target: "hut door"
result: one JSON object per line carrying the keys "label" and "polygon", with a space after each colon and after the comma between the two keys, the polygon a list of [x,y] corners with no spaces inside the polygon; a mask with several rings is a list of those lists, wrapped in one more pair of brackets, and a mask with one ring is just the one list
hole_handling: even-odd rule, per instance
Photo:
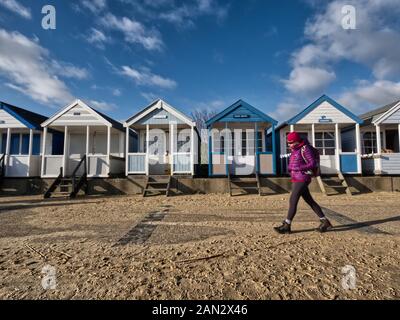
{"label": "hut door", "polygon": [[231,148],[230,152],[228,156],[229,170],[232,175],[242,176],[251,175],[255,173],[255,160],[256,155],[254,133],[255,132],[243,130],[244,131],[240,131],[232,132],[232,137]]}
{"label": "hut door", "polygon": [[149,158],[149,174],[157,175],[161,175],[165,174],[165,170],[167,169],[167,162],[165,161],[166,157],[166,135],[164,131],[160,130],[152,130],[149,134],[149,148],[148,152]]}

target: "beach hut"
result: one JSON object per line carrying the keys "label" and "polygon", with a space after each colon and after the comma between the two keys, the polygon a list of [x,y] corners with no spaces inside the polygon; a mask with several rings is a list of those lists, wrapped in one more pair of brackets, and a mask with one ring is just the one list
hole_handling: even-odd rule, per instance
{"label": "beach hut", "polygon": [[130,139],[127,139],[126,146],[128,155],[125,169],[127,175],[166,176],[180,175],[193,176],[196,172],[196,167],[199,163],[199,134],[197,131],[195,122],[183,113],[162,100],[158,99],[130,118],[123,124],[126,129],[126,135],[127,137],[132,129],[137,135],[137,144],[136,148],[130,143]]}
{"label": "beach hut", "polygon": [[[363,173],[367,174],[388,175],[400,174],[400,100],[371,111],[360,116],[360,118],[364,120],[364,124],[362,125],[360,130],[362,150],[362,165]],[[348,144],[352,144],[351,139]]]}
{"label": "beach hut", "polygon": [[[291,132],[295,131],[308,140],[313,146],[319,150],[321,159],[321,172],[325,175],[361,174],[361,152],[360,135],[355,133],[359,131],[362,120],[347,109],[326,95],[323,95],[304,110],[278,127],[280,144],[280,169],[282,174],[288,174],[287,167],[288,161],[290,154],[290,150],[287,144],[287,135]],[[354,128],[354,134],[350,134],[345,137],[341,135],[343,129],[351,127]],[[344,139],[353,139],[354,145],[350,146],[345,143]]]}
{"label": "beach hut", "polygon": [[44,178],[53,178],[61,176],[66,177],[70,177],[73,175],[85,175],[90,178],[105,178],[111,175],[123,174],[125,161],[124,157],[125,147],[125,131],[122,124],[94,109],[84,102],[80,100],[76,100],[41,124],[44,129],[43,148],[41,175]]}
{"label": "beach hut", "polygon": [[47,119],[46,117],[18,107],[0,101],[0,144],[1,148],[0,155],[0,176],[5,177],[40,177],[40,167],[41,159],[40,154],[42,129],[40,124]]}
{"label": "beach hut", "polygon": [[[209,133],[209,176],[229,176],[239,177],[241,176],[276,175],[275,148],[275,127],[278,122],[259,110],[242,100],[240,100],[235,103],[220,113],[209,119],[206,123]],[[268,132],[272,133],[272,140],[267,138]]]}

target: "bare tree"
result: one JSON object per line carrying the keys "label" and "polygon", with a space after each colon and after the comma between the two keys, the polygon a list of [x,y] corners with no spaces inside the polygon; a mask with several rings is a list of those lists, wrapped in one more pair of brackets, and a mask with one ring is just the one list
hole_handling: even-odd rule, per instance
{"label": "bare tree", "polygon": [[199,131],[202,129],[206,129],[206,121],[210,119],[216,115],[218,113],[215,111],[210,111],[206,109],[197,109],[191,113],[191,116],[194,120]]}
{"label": "bare tree", "polygon": [[216,115],[218,113],[215,111],[210,111],[206,109],[197,109],[191,113],[191,118],[195,121],[196,125],[197,128],[200,134],[201,144],[201,164],[207,164],[208,162],[208,134],[206,125],[206,121],[210,119]]}

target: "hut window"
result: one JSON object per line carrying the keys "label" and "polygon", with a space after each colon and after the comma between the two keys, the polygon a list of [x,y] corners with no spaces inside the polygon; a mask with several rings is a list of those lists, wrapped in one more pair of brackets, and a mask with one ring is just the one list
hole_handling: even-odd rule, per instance
{"label": "hut window", "polygon": [[363,153],[366,154],[378,153],[377,152],[376,133],[377,132],[364,132],[362,136],[363,149]]}
{"label": "hut window", "polygon": [[242,156],[246,156],[247,154],[247,135],[246,131],[242,131]]}
{"label": "hut window", "polygon": [[[29,134],[25,134],[13,133],[15,134],[11,134],[10,145],[10,154],[13,155],[28,155],[29,151]],[[3,141],[2,148],[4,152],[2,153],[5,153],[6,141],[6,135],[3,135]]]}
{"label": "hut window", "polygon": [[[235,153],[235,135],[234,131],[231,131],[231,137],[227,140],[225,139],[227,134],[227,132],[223,132],[221,138],[221,151],[224,155],[227,151],[229,156],[233,156]],[[229,151],[229,145],[231,147],[230,154]]]}
{"label": "hut window", "polygon": [[258,131],[257,134],[257,152],[262,152],[263,150],[262,136],[262,132],[260,131]]}
{"label": "hut window", "polygon": [[1,152],[0,152],[1,154],[5,154],[6,152],[6,146],[7,134],[5,133],[2,134],[1,145]]}
{"label": "hut window", "polygon": [[319,151],[321,155],[335,155],[335,151],[336,147],[335,146],[335,136],[334,132],[317,132],[315,135],[315,146]]}
{"label": "hut window", "polygon": [[74,112],[73,116],[74,115],[75,116],[79,116],[82,114],[79,112]]}

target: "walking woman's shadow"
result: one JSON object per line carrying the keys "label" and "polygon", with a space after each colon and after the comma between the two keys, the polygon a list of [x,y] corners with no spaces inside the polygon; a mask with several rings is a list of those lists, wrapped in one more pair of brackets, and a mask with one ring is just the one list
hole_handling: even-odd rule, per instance
{"label": "walking woman's shadow", "polygon": [[[400,216],[395,216],[387,218],[383,219],[361,222],[357,222],[348,224],[338,225],[334,225],[332,229],[326,232],[345,232],[353,230],[361,229],[359,231],[364,233],[375,234],[380,234],[391,235],[391,233],[381,230],[372,226],[391,222],[395,222],[400,221]],[[293,234],[298,233],[302,233],[314,231],[317,229],[315,228],[311,228],[313,229],[295,230],[292,231]]]}

